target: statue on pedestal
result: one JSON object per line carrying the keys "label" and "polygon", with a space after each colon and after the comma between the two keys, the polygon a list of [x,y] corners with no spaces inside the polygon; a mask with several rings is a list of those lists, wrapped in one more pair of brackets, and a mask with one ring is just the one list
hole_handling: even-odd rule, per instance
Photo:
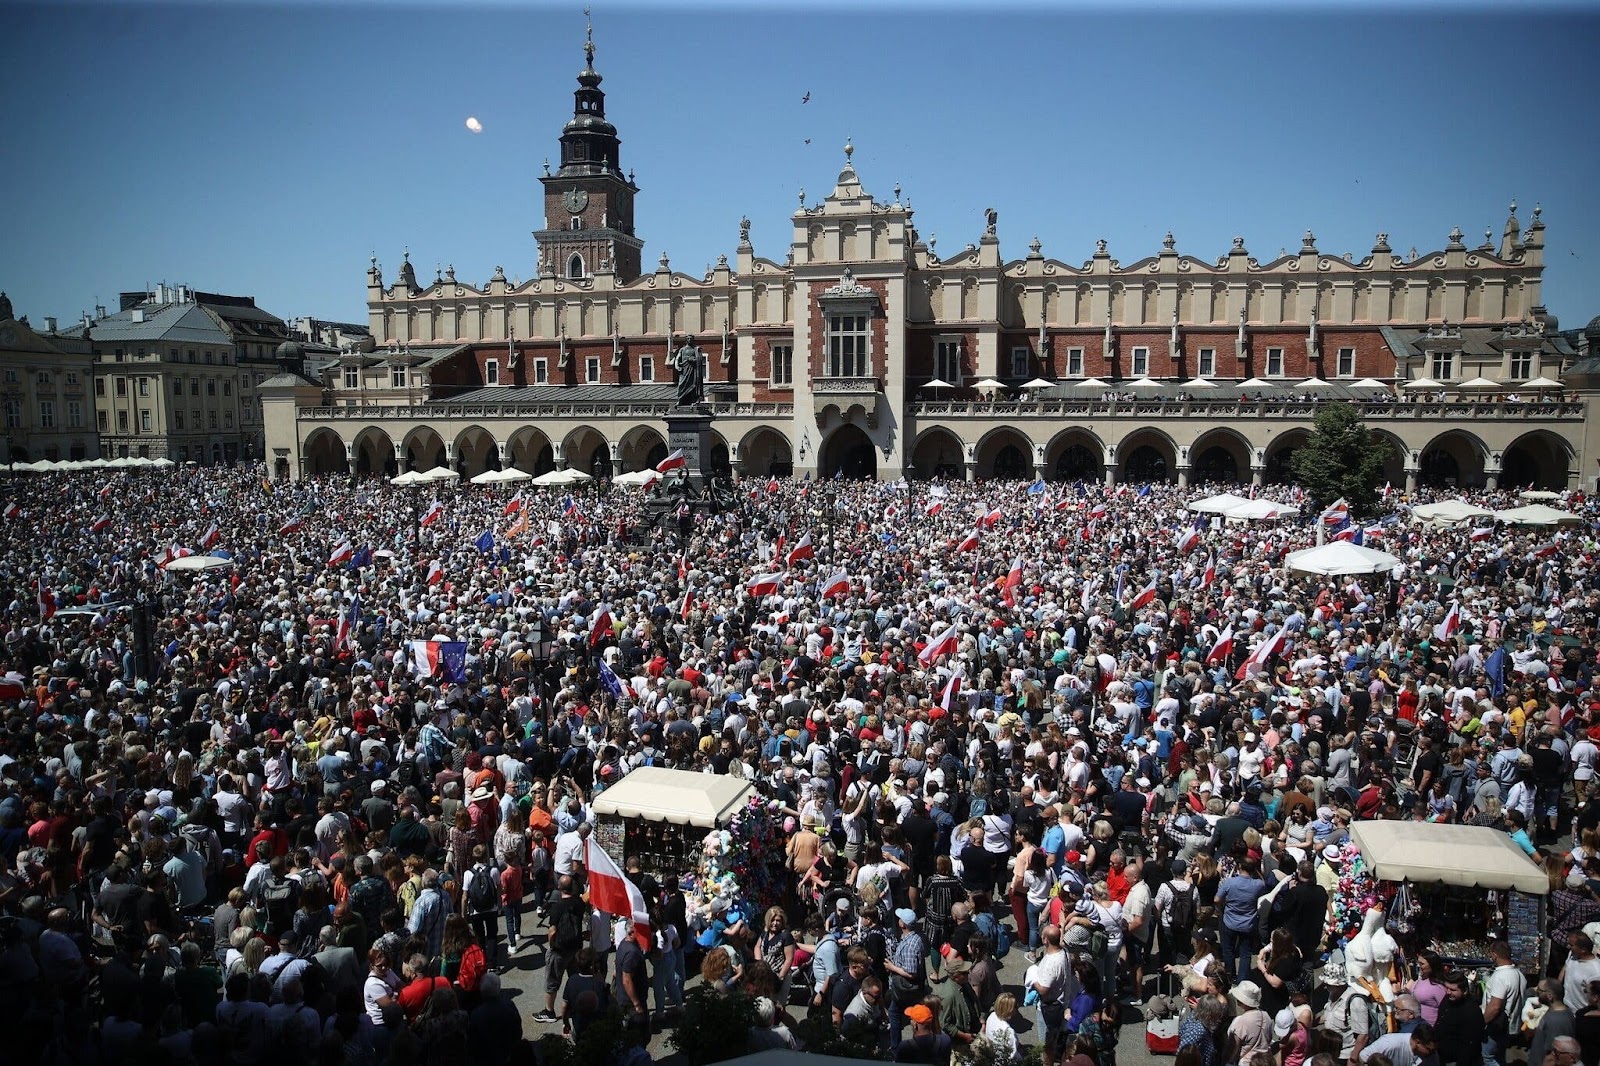
{"label": "statue on pedestal", "polygon": [[672,361],[676,374],[677,407],[692,407],[702,402],[704,394],[704,358],[701,350],[684,334],[682,345],[674,351]]}

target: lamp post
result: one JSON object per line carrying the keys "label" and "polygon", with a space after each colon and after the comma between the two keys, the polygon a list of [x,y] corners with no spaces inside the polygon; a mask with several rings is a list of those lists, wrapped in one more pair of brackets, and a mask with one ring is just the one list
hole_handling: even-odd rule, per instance
{"label": "lamp post", "polygon": [[836,535],[835,522],[837,495],[837,491],[831,484],[826,491],[826,498],[828,503],[829,535],[829,559],[830,565],[836,561]]}
{"label": "lamp post", "polygon": [[542,713],[542,720],[544,735],[542,742],[547,744],[550,725],[549,703],[546,680],[551,657],[552,643],[549,639],[542,613],[534,618],[529,633],[530,653],[533,659]]}
{"label": "lamp post", "polygon": [[10,482],[14,480],[14,434],[8,430],[5,435],[5,440],[7,448],[7,481]]}

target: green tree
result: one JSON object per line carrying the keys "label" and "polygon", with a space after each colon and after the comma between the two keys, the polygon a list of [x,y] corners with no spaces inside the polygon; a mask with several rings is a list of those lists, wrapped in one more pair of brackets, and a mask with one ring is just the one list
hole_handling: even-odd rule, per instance
{"label": "green tree", "polygon": [[1305,444],[1293,453],[1290,465],[1295,481],[1313,496],[1320,506],[1327,507],[1342,497],[1356,516],[1370,515],[1377,509],[1379,484],[1390,449],[1388,443],[1372,434],[1353,405],[1342,402],[1324,404],[1315,415],[1313,431]]}

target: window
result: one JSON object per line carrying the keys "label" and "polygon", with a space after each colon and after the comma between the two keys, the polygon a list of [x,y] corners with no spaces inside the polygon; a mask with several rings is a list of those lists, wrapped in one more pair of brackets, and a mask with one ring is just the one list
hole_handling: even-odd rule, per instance
{"label": "window", "polygon": [[208,365],[212,364],[213,360],[213,352],[210,350],[205,350],[203,362]]}
{"label": "window", "polygon": [[176,409],[173,413],[173,418],[174,428],[180,431],[185,428],[184,412]]}
{"label": "window", "polygon": [[639,361],[639,373],[638,380],[641,382],[654,382],[654,361],[653,356],[647,355],[642,355]]}
{"label": "window", "polygon": [[180,354],[179,348],[169,348],[169,358],[173,361],[178,361]]}
{"label": "window", "polygon": [[1439,381],[1446,381],[1452,377],[1453,359],[1453,353],[1446,351],[1433,351],[1431,355],[1431,367],[1430,376]]}
{"label": "window", "polygon": [[495,359],[490,359],[485,361],[484,376],[485,385],[497,385],[500,383],[499,376],[499,361]]}
{"label": "window", "polygon": [[572,215],[569,221],[569,229],[572,231],[580,231],[583,227],[581,216]]}
{"label": "window", "polygon": [[75,372],[67,372],[66,377],[66,384],[70,386],[75,386],[79,384],[79,373]]}
{"label": "window", "polygon": [[1031,359],[1031,349],[1025,346],[1012,347],[1011,354],[1011,361],[1010,376],[1014,378],[1026,378],[1030,377],[1029,371]]}
{"label": "window", "polygon": [[772,345],[771,352],[771,381],[772,385],[786,386],[793,385],[793,346],[788,344]]}
{"label": "window", "polygon": [[41,429],[55,429],[55,417],[54,402],[50,400],[40,400],[39,405],[39,423]]}
{"label": "window", "polygon": [[543,385],[549,383],[548,370],[548,360],[545,358],[536,358],[533,362],[533,380],[534,384]]}
{"label": "window", "polygon": [[115,380],[115,395],[118,397],[125,397],[128,395],[127,384],[127,378],[118,376]]}
{"label": "window", "polygon": [[194,350],[188,350],[187,355],[187,363],[193,364],[196,360],[196,354]]}
{"label": "window", "polygon": [[173,383],[172,394],[175,396],[183,396],[183,380],[180,378],[174,378]]}
{"label": "window", "polygon": [[863,377],[867,375],[868,337],[868,317],[864,314],[837,314],[828,317],[829,375],[835,377]]}
{"label": "window", "polygon": [[95,380],[95,392],[96,396],[102,397],[106,396],[105,379],[97,377]]}
{"label": "window", "polygon": [[1355,349],[1350,347],[1338,348],[1337,361],[1337,377],[1353,377],[1355,373]]}
{"label": "window", "polygon": [[108,412],[101,410],[97,412],[97,426],[99,431],[103,433],[109,431],[109,417]]}
{"label": "window", "polygon": [[232,411],[224,411],[224,429],[232,429],[234,420]]}
{"label": "window", "polygon": [[69,428],[78,429],[83,428],[83,409],[81,401],[70,399],[67,403],[67,423]]}
{"label": "window", "polygon": [[141,397],[149,397],[149,379],[145,377],[141,377],[137,379],[137,394]]}
{"label": "window", "polygon": [[217,384],[215,379],[208,378],[205,383],[206,395],[211,397],[215,397],[217,393]]}
{"label": "window", "polygon": [[1509,376],[1515,382],[1519,383],[1530,379],[1534,376],[1533,371],[1533,353],[1529,351],[1514,351],[1509,354]]}
{"label": "window", "polygon": [[190,396],[200,396],[200,382],[198,378],[191,378],[189,381],[189,392]]}
{"label": "window", "polygon": [[1198,350],[1197,365],[1197,377],[1208,378],[1214,375],[1216,371],[1216,353],[1214,348],[1202,348]]}
{"label": "window", "polygon": [[140,413],[140,432],[150,432],[152,428],[152,416],[150,410],[142,410]]}
{"label": "window", "polygon": [[397,389],[402,389],[407,387],[407,368],[404,366],[391,366],[391,387]]}
{"label": "window", "polygon": [[189,455],[188,447],[185,445],[179,447],[177,457],[179,462],[187,462]]}
{"label": "window", "polygon": [[19,376],[18,371],[14,368],[6,368],[4,375],[4,381],[9,384],[14,384],[19,383]]}
{"label": "window", "polygon": [[597,357],[587,357],[585,363],[585,379],[587,383],[595,384],[601,382],[601,360]]}
{"label": "window", "polygon": [[584,261],[580,254],[575,253],[568,259],[567,270],[567,277],[570,279],[581,279],[585,277]]}
{"label": "window", "polygon": [[228,397],[232,395],[232,379],[224,379],[221,386],[223,396]]}
{"label": "window", "polygon": [[934,377],[953,386],[962,385],[961,363],[962,341],[958,339],[938,339],[935,344]]}
{"label": "window", "polygon": [[124,359],[124,349],[120,347],[114,349],[114,360],[121,363]]}
{"label": "window", "polygon": [[37,384],[41,386],[47,386],[53,384],[52,373],[46,370],[38,372]]}
{"label": "window", "polygon": [[1084,350],[1081,346],[1067,349],[1066,362],[1066,377],[1084,377]]}
{"label": "window", "polygon": [[217,412],[213,411],[208,413],[207,423],[211,430],[216,430],[218,426]]}
{"label": "window", "polygon": [[22,422],[22,404],[20,399],[6,399],[4,409],[5,425],[6,429],[20,429]]}
{"label": "window", "polygon": [[1131,354],[1131,371],[1135,377],[1143,377],[1148,375],[1149,367],[1149,347],[1133,347]]}
{"label": "window", "polygon": [[1280,377],[1284,375],[1284,348],[1268,348],[1266,352],[1266,375],[1270,377]]}
{"label": "window", "polygon": [[127,433],[129,426],[129,414],[126,410],[117,411],[117,428],[119,433]]}

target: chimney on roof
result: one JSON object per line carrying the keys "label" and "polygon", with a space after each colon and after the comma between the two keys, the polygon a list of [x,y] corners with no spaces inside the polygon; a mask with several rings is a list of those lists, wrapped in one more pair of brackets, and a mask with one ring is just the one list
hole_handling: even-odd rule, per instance
{"label": "chimney on roof", "polygon": [[47,332],[53,334],[57,332],[57,318],[52,316],[46,316],[45,320],[47,328]]}
{"label": "chimney on roof", "polygon": [[96,319],[104,319],[107,315],[106,307],[103,305],[96,305]]}

